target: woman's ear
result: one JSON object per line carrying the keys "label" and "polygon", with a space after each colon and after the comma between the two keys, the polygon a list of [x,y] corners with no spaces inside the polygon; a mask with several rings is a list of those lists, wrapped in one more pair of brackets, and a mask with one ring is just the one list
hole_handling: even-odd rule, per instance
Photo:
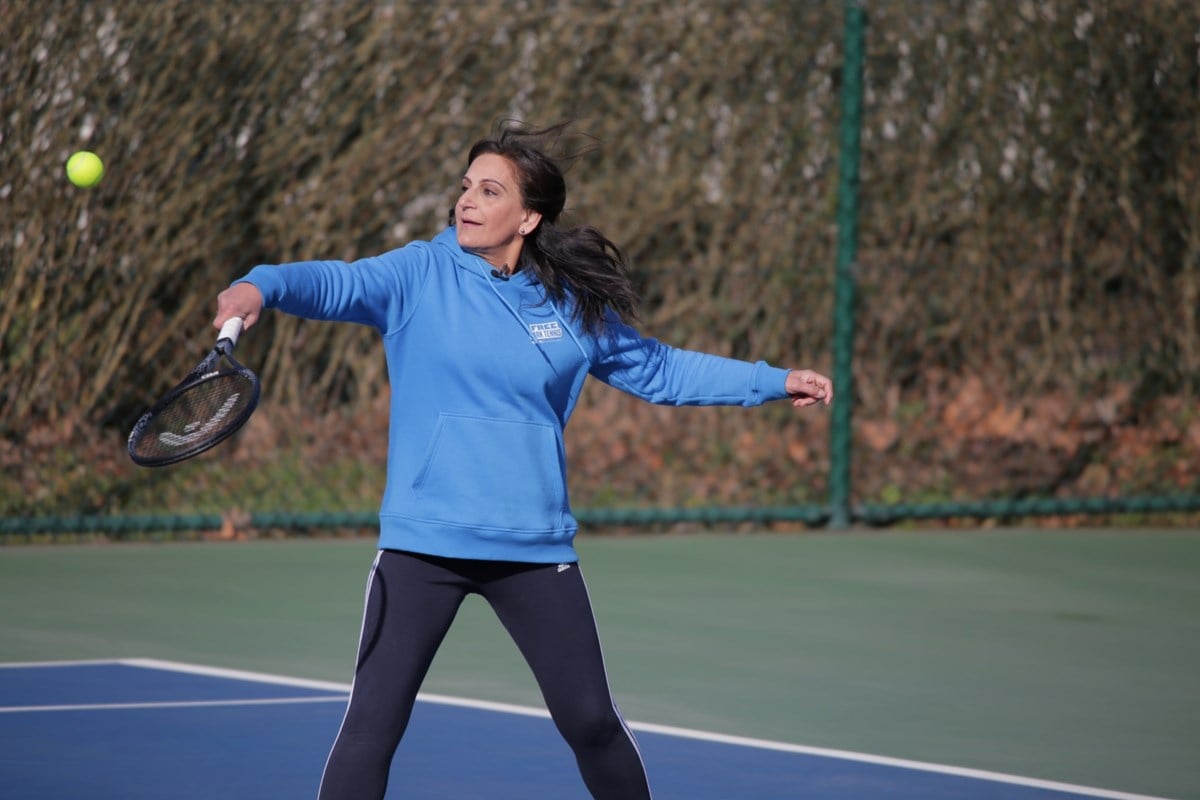
{"label": "woman's ear", "polygon": [[518,232],[523,236],[531,235],[538,226],[542,218],[542,213],[531,210],[526,210],[523,215],[523,219]]}

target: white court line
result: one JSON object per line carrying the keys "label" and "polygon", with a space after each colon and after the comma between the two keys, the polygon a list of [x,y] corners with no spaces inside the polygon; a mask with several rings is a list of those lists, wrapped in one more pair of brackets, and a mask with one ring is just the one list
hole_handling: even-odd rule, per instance
{"label": "white court line", "polygon": [[16,662],[12,662],[0,663],[0,669],[31,668],[43,668],[88,666],[111,665],[123,663],[117,659],[97,659],[95,660],[60,661]]}
{"label": "white court line", "polygon": [[343,683],[296,678],[249,671],[213,667],[154,659],[122,659],[116,662],[123,665],[228,679],[329,691],[348,695],[350,690],[349,683]]}
{"label": "white court line", "polygon": [[[650,723],[630,722],[631,729],[649,733],[723,744],[814,756],[984,780],[1026,787],[1066,792],[1108,800],[1171,800],[1162,797],[1106,790],[1097,788],[967,768],[833,749],[813,747],[768,740],[729,735]],[[117,661],[73,662],[79,664],[120,664],[136,667],[271,684],[349,693],[350,684],[296,678],[249,671],[219,668],[155,659],[122,659]],[[548,712],[539,708],[420,692],[418,701],[526,716],[549,718]],[[40,666],[36,664],[0,664],[0,666]],[[71,662],[48,662],[56,666],[66,666]],[[343,698],[318,698],[327,701]]]}
{"label": "white court line", "polygon": [[36,713],[40,712],[132,710],[147,709],[198,708],[277,705],[333,702],[346,703],[346,695],[322,697],[301,697],[258,699],[193,701],[87,704],[0,707],[0,713]]}

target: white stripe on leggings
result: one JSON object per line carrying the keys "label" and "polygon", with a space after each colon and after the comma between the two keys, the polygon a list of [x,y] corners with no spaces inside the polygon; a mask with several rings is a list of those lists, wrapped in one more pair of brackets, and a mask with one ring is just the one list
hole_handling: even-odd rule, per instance
{"label": "white stripe on leggings", "polygon": [[[357,675],[358,659],[366,632],[367,615],[370,593],[377,576],[379,563],[383,553],[382,549],[377,552],[372,564],[364,595],[362,620],[360,624],[360,634],[355,652],[353,677],[350,686],[350,693],[334,744],[340,737],[345,724],[353,697]],[[322,773],[321,781],[318,787],[318,798],[321,792],[333,749],[331,745]]]}
{"label": "white stripe on leggings", "polygon": [[[613,705],[614,710],[639,759],[648,788],[650,784],[649,777],[641,750],[633,733],[616,703],[609,680],[603,654],[604,650],[602,640],[600,649],[601,655],[601,666]],[[593,624],[598,640],[600,636],[598,622],[595,617],[594,609],[581,566],[577,561],[576,567],[579,571],[580,579],[584,589],[593,618]],[[652,790],[649,797],[653,800]]]}

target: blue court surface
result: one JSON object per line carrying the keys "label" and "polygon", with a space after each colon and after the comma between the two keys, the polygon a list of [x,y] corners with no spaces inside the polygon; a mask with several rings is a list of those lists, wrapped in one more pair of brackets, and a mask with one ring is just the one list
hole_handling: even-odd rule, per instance
{"label": "blue court surface", "polygon": [[[150,660],[0,665],[0,795],[7,800],[162,800],[271,800],[315,797],[326,754],[339,726],[349,686]],[[1071,798],[1119,798],[1144,800],[1148,797],[942,766],[643,724],[634,724],[658,800],[1067,800]],[[387,799],[416,798],[467,800],[587,800],[570,753],[542,710],[423,694],[393,766]]]}

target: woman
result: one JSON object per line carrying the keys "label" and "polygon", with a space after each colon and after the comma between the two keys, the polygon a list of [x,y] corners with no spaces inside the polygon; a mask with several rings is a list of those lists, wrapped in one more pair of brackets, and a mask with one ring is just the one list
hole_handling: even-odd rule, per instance
{"label": "woman", "polygon": [[250,329],[266,307],[313,319],[359,322],[382,333],[392,389],[387,482],[381,506],[379,548],[370,576],[354,681],[345,717],[323,773],[321,800],[383,798],[389,769],[427,670],[464,597],[477,592],[492,606],[532,669],[556,726],[573,750],[586,787],[599,800],[650,798],[647,776],[633,736],[615,706],[609,688],[590,602],[572,543],[577,529],[566,494],[563,430],[588,375],[653,403],[680,405],[754,405],[788,397],[797,408],[833,400],[832,382],[814,371],[782,369],[668,347],[640,335],[626,324],[636,316],[637,300],[622,251],[593,227],[565,229],[556,225],[567,196],[562,170],[539,146],[564,126],[535,131],[509,124],[473,146],[449,227],[435,238],[352,263],[319,261],[256,267],[219,296],[215,326],[239,315]]}

